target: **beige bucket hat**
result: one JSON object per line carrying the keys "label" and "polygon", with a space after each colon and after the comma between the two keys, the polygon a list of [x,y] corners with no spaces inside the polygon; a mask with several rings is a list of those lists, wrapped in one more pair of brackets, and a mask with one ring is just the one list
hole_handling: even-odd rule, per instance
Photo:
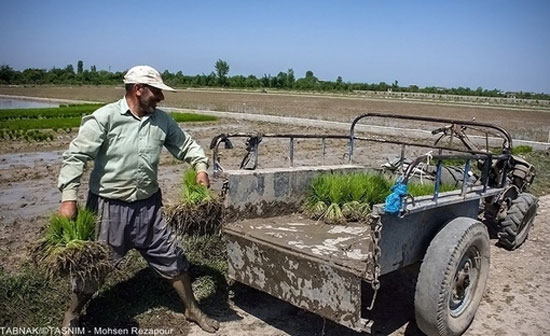
{"label": "beige bucket hat", "polygon": [[157,70],[149,66],[145,65],[141,65],[130,68],[124,77],[124,84],[146,84],[162,90],[170,91],[175,92],[173,88],[164,84],[160,74]]}

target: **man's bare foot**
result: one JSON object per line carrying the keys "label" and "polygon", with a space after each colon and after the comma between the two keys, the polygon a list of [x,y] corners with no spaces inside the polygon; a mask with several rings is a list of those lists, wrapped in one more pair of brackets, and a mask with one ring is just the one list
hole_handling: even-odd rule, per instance
{"label": "man's bare foot", "polygon": [[205,331],[211,333],[215,333],[219,328],[219,322],[209,317],[201,311],[197,306],[193,308],[187,309],[185,311],[185,316],[188,320],[196,323]]}
{"label": "man's bare foot", "polygon": [[79,316],[76,314],[71,313],[69,312],[65,312],[64,317],[64,319],[62,327],[65,328],[74,327],[78,327],[79,325]]}
{"label": "man's bare foot", "polygon": [[71,312],[66,312],[64,315],[64,319],[62,327],[63,327],[63,331],[62,335],[65,336],[73,335],[72,330],[72,328],[79,327],[79,316],[75,314],[69,313]]}

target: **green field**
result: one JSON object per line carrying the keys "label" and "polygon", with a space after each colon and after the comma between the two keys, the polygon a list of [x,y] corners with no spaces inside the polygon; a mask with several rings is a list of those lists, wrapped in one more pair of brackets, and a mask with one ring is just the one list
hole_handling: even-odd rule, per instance
{"label": "green field", "polygon": [[[36,141],[53,140],[55,137],[54,133],[62,131],[69,132],[74,128],[79,128],[82,116],[92,113],[103,105],[97,104],[85,104],[83,105],[76,105],[62,106],[55,108],[45,108],[0,110],[0,139],[5,140],[16,140],[23,139],[29,141]],[[202,115],[190,113],[174,113],[168,113],[173,117],[175,121],[180,123],[187,122],[197,122],[216,121],[216,117]]]}

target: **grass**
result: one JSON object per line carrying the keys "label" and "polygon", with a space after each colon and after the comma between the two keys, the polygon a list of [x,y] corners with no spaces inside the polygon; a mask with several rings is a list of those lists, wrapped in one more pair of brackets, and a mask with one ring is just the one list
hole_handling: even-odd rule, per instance
{"label": "grass", "polygon": [[49,325],[53,326],[61,324],[63,311],[67,302],[69,295],[69,282],[60,278],[50,278],[43,269],[27,264],[22,267],[17,273],[7,273],[0,268],[0,325],[5,326],[44,326]]}
{"label": "grass", "polygon": [[550,169],[547,167],[550,167],[550,152],[545,152],[533,151],[535,152],[530,152],[520,155],[523,157],[530,163],[534,165],[536,170],[536,175],[533,183],[530,187],[528,191],[539,197],[541,196],[550,194]]}
{"label": "grass", "polygon": [[[134,326],[151,327],[152,322],[157,324],[160,316],[163,327],[185,327],[186,323],[184,319],[175,317],[171,312],[182,313],[182,306],[170,284],[158,276],[147,265],[137,251],[130,251],[121,264],[120,268],[110,273],[101,289],[86,307],[86,312],[82,319],[82,326],[88,327],[101,326]],[[60,326],[64,311],[68,306],[70,288],[68,279],[58,276],[50,277],[43,268],[27,262],[16,273],[7,273],[0,269],[0,326]],[[227,302],[228,288],[226,279],[227,267],[224,243],[220,234],[210,236],[187,236],[182,241],[182,245],[191,264],[190,274],[193,279],[193,287],[198,300],[208,310],[210,306],[220,309],[229,309]]]}

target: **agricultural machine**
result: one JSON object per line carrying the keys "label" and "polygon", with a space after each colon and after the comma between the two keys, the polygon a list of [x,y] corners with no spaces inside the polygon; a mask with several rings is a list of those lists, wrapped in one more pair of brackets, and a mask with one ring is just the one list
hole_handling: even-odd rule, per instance
{"label": "agricultural machine", "polygon": [[[359,332],[370,332],[376,321],[370,317],[380,286],[380,277],[411,265],[420,263],[414,297],[415,314],[418,327],[428,335],[460,335],[467,329],[474,317],[486,286],[490,259],[490,233],[505,248],[512,250],[521,245],[526,239],[536,214],[538,199],[526,192],[535,175],[534,167],[524,160],[512,154],[512,139],[505,129],[491,124],[434,118],[370,113],[357,117],[352,123],[348,134],[221,134],[212,140],[214,178],[223,180],[224,205],[230,215],[224,221],[222,230],[226,238],[230,278]],[[335,174],[360,171],[375,171],[381,174],[393,174],[400,185],[406,185],[417,178],[431,178],[434,184],[433,194],[414,198],[406,193],[393,195],[398,201],[396,210],[388,211],[388,204],[376,204],[363,220],[342,225],[330,225],[303,215],[299,211],[311,181],[321,174]],[[419,123],[431,129],[435,140],[407,140],[398,136],[373,136],[364,121],[373,119],[392,120],[402,124]],[[270,141],[288,142],[287,167],[261,168],[261,147]],[[396,158],[379,168],[357,163],[378,143],[396,149]],[[320,141],[318,165],[296,165],[295,147],[301,140]],[[223,169],[221,161],[221,152],[231,152],[237,139],[245,143],[245,155],[238,169]],[[328,146],[337,142],[346,144],[341,162],[326,166],[327,152],[338,152]],[[450,180],[457,184],[455,190],[441,193],[440,186]],[[413,148],[424,153],[411,160],[404,155]]]}

